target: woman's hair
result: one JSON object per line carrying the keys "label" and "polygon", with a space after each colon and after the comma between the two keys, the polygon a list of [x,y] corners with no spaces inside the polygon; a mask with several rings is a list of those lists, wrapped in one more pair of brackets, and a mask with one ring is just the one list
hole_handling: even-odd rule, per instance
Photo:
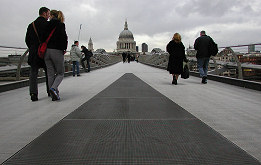
{"label": "woman's hair", "polygon": [[180,43],[181,41],[181,35],[179,33],[175,33],[172,39],[173,40],[177,43]]}
{"label": "woman's hair", "polygon": [[56,18],[61,22],[64,23],[64,16],[62,12],[63,11],[51,10],[50,13],[50,15]]}

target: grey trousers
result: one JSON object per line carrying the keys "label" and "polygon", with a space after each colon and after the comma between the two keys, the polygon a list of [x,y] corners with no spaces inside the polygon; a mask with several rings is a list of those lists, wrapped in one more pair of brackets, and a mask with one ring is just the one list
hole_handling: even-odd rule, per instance
{"label": "grey trousers", "polygon": [[64,76],[64,55],[62,50],[52,49],[47,49],[44,59],[46,64],[47,70],[48,80],[48,84],[50,88],[54,88],[57,92],[58,91],[58,87],[62,81]]}

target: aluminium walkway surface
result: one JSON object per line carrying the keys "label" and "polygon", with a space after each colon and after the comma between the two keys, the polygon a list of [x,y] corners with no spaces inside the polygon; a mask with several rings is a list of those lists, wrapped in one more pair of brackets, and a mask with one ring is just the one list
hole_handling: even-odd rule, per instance
{"label": "aluminium walkway surface", "polygon": [[[66,144],[68,150],[78,144],[84,146],[88,143],[90,151],[89,158],[94,158],[98,155],[101,159],[95,161],[101,161],[107,158],[122,158],[110,160],[117,163],[134,161],[155,164],[159,163],[166,164],[178,155],[175,160],[180,160],[180,164],[195,160],[194,164],[214,164],[207,161],[220,161],[220,157],[227,157],[223,161],[237,161],[241,162],[248,161],[257,163],[254,158],[246,154],[243,150],[260,160],[260,92],[245,89],[211,81],[206,85],[200,85],[200,79],[192,77],[187,80],[180,80],[179,86],[170,85],[171,78],[166,71],[134,63],[128,64],[120,63],[113,66],[86,74],[81,77],[64,79],[60,88],[62,101],[55,103],[45,96],[44,85],[40,85],[40,100],[36,103],[31,103],[27,94],[28,88],[23,88],[12,91],[1,93],[0,130],[0,150],[3,161],[27,144],[64,117],[65,118],[30,144],[13,158],[17,158],[22,153],[32,152],[36,153],[22,158],[32,160],[33,156],[43,158],[49,154],[39,156],[31,146],[42,144],[42,152],[55,150],[54,145]],[[123,84],[133,86],[132,79],[138,87],[130,90],[126,87],[122,88]],[[241,150],[214,131],[214,129],[241,148]],[[211,154],[217,151],[216,145],[222,151],[216,158]],[[70,154],[62,152],[59,154],[70,160]],[[194,156],[203,154],[212,156],[205,158]],[[158,153],[165,147],[166,153]],[[81,154],[71,152],[72,157]],[[120,79],[133,77],[128,81]],[[82,154],[88,150],[78,150]],[[205,125],[201,121],[213,128],[213,130]],[[116,81],[109,88],[105,87]],[[78,138],[73,135],[83,135]],[[71,111],[78,109],[68,116]],[[51,139],[41,141],[47,137]],[[117,148],[113,143],[119,144]],[[55,153],[59,155],[58,148]],[[103,152],[98,149],[108,150]],[[82,161],[80,156],[77,161]],[[81,140],[87,137],[87,141]],[[246,156],[242,161],[242,155]],[[206,95],[201,94],[204,90]],[[107,152],[113,150],[118,152]],[[63,129],[66,125],[68,129]],[[234,154],[230,154],[235,150]],[[122,109],[127,111],[120,111]]]}

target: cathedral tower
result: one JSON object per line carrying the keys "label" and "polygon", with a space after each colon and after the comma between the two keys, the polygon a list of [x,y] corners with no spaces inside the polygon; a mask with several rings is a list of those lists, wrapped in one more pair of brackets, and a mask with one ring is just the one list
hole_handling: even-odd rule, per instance
{"label": "cathedral tower", "polygon": [[93,52],[93,43],[91,37],[89,40],[88,46],[88,50]]}

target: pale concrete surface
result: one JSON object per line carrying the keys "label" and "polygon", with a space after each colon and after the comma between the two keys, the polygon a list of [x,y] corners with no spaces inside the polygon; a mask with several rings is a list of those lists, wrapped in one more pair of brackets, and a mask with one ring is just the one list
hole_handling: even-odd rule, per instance
{"label": "pale concrete surface", "polygon": [[60,86],[61,101],[57,102],[53,102],[46,95],[44,82],[39,85],[39,102],[31,102],[28,93],[28,87],[18,89],[2,93],[0,93],[0,162],[2,162],[40,135],[71,112],[97,94],[123,75],[125,73],[133,73],[158,91],[172,100],[204,122],[256,158],[261,162],[261,95],[260,91],[251,90],[211,81],[206,85],[202,85],[199,78],[191,77],[187,80],[179,79],[177,87],[171,84],[171,77],[167,71],[132,62],[134,63],[119,63],[115,65],[83,74],[81,77],[73,77],[65,78]]}

